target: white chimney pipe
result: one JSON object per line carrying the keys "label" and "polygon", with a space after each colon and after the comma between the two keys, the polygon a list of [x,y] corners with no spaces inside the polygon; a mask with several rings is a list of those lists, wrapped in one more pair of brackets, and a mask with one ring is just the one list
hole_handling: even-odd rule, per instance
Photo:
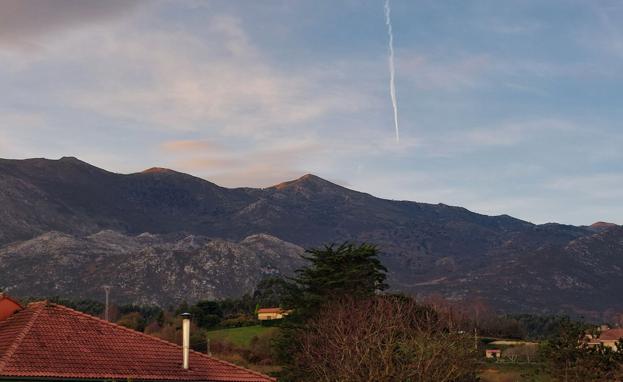
{"label": "white chimney pipe", "polygon": [[190,320],[192,314],[188,313],[181,314],[182,319],[183,341],[182,345],[183,349],[183,368],[188,371],[189,368],[189,361],[190,339]]}

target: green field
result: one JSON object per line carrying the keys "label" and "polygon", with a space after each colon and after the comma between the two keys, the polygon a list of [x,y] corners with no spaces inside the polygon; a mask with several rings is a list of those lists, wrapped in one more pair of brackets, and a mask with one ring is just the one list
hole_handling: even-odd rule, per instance
{"label": "green field", "polygon": [[216,330],[207,332],[208,338],[212,341],[218,341],[227,342],[237,347],[244,348],[249,348],[252,338],[256,336],[278,330],[277,328],[271,327],[264,327],[259,325],[257,326],[251,326]]}
{"label": "green field", "polygon": [[514,382],[518,381],[535,382],[550,382],[551,378],[542,370],[542,366],[538,364],[516,364],[494,363],[487,363],[480,375],[481,381],[486,382]]}

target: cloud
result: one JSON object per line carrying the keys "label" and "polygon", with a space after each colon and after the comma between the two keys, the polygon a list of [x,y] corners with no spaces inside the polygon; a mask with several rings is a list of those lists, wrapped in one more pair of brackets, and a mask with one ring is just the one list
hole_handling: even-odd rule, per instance
{"label": "cloud", "polygon": [[[57,59],[62,62],[70,52],[84,52],[75,59],[90,81],[71,86],[62,84],[54,90],[69,105],[105,117],[119,119],[135,124],[162,130],[197,131],[218,130],[219,134],[234,136],[269,136],[281,130],[295,129],[333,113],[351,113],[363,109],[369,97],[332,80],[335,74],[332,70],[306,70],[302,72],[287,72],[276,70],[251,42],[240,22],[229,16],[213,16],[208,21],[209,35],[203,38],[179,31],[152,31],[148,34],[130,28],[123,28],[112,35],[108,34],[75,42],[64,47],[57,54]],[[99,42],[96,48],[92,47],[94,39]]]}
{"label": "cloud", "polygon": [[623,200],[623,174],[617,173],[600,173],[598,174],[558,177],[550,181],[546,184],[547,188],[558,191],[567,193],[582,194],[596,201],[601,200]]}
{"label": "cloud", "polygon": [[249,186],[268,186],[291,179],[296,178],[314,169],[314,158],[326,150],[320,143],[310,139],[296,141],[283,139],[271,142],[261,146],[242,147],[228,146],[200,140],[193,140],[164,142],[160,148],[172,155],[171,164],[175,169],[196,174],[224,186],[232,187]]}
{"label": "cloud", "polygon": [[135,7],[140,2],[136,0],[108,0],[104,1],[96,0],[0,0],[0,44],[20,45],[36,43],[38,39],[47,38],[54,34],[75,28],[106,21],[122,16]]}
{"label": "cloud", "polygon": [[549,137],[559,137],[563,135],[577,134],[581,132],[577,125],[572,121],[560,118],[550,117],[552,118],[539,118],[510,121],[503,121],[483,127],[464,127],[426,136],[420,138],[418,146],[429,155],[435,157],[450,157],[480,151],[485,149],[517,147],[521,145],[530,143],[532,145],[544,141]]}
{"label": "cloud", "polygon": [[567,121],[553,118],[540,119],[506,123],[496,126],[485,128],[478,128],[466,131],[461,138],[462,141],[474,146],[509,146],[516,145],[532,138],[541,136],[545,134],[553,132],[559,134],[576,130],[575,125]]}
{"label": "cloud", "polygon": [[485,55],[468,55],[461,57],[434,57],[423,55],[406,55],[405,57],[401,57],[398,71],[403,76],[411,80],[418,88],[448,91],[456,91],[481,86],[483,77],[491,67],[491,58]]}
{"label": "cloud", "polygon": [[0,110],[0,127],[12,127],[15,129],[31,129],[40,128],[45,126],[45,118],[37,113],[33,113],[10,111],[4,111]]}
{"label": "cloud", "polygon": [[33,133],[40,130],[46,126],[46,119],[41,115],[33,113],[0,110],[0,158],[22,158],[25,152],[23,140],[18,137],[16,132],[26,132]]}
{"label": "cloud", "polygon": [[220,151],[222,147],[216,143],[206,140],[176,140],[172,141],[164,142],[161,146],[165,151],[174,152],[186,152],[184,153],[192,152],[211,151],[216,150]]}
{"label": "cloud", "polygon": [[516,20],[493,20],[487,23],[481,20],[476,26],[488,31],[498,34],[518,35],[533,34],[542,30],[543,29],[543,25],[535,20],[529,20],[521,22]]}

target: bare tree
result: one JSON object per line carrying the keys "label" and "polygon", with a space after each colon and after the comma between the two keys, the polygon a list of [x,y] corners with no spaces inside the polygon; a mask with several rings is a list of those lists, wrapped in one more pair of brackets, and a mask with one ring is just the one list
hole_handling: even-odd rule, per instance
{"label": "bare tree", "polygon": [[428,381],[432,382],[473,380],[477,367],[477,360],[470,336],[459,332],[450,316],[417,304],[411,298],[378,296],[362,300],[345,298],[325,306],[322,314],[309,322],[298,334],[298,351],[294,358],[296,367],[301,371],[302,380],[317,381],[405,381]]}

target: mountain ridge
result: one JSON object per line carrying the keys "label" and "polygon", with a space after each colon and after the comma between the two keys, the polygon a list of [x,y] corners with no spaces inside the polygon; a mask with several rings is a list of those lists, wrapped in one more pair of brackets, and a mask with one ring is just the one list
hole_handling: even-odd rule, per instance
{"label": "mountain ridge", "polygon": [[[266,234],[303,249],[333,242],[353,241],[376,243],[383,254],[381,259],[389,270],[389,282],[393,289],[414,294],[443,292],[447,297],[465,299],[480,295],[506,311],[520,310],[555,311],[569,305],[568,300],[574,295],[583,302],[576,309],[595,311],[614,308],[623,310],[623,304],[603,295],[618,289],[623,279],[600,287],[593,274],[611,275],[602,265],[607,260],[616,263],[616,256],[623,247],[623,241],[617,241],[620,226],[601,223],[593,226],[575,226],[553,223],[538,225],[506,215],[488,216],[455,206],[383,199],[338,185],[311,174],[266,188],[226,188],[197,177],[168,169],[154,168],[131,174],[119,174],[101,169],[71,156],[60,159],[0,160],[0,246],[3,254],[0,261],[19,262],[10,244],[31,240],[51,231],[57,231],[93,245],[90,236],[102,232],[114,241],[113,231],[121,244],[129,237],[145,240],[151,235],[166,238],[167,243],[182,235],[218,239],[237,244],[255,234]],[[558,286],[571,279],[578,280],[564,301],[553,297],[532,303],[525,298],[533,286],[545,290],[558,291]],[[576,263],[570,244],[583,237],[595,241],[607,240],[614,250],[593,243],[587,247],[589,261]],[[526,264],[548,258],[560,259],[560,272],[556,273],[550,269],[532,270]],[[517,278],[533,279],[532,285],[523,285],[518,292],[497,288]],[[581,285],[591,285],[593,295],[590,299]],[[220,285],[228,294],[236,288]],[[593,236],[612,231],[614,236]],[[507,275],[499,276],[495,269],[506,271]],[[129,301],[141,297],[127,294]],[[531,272],[543,275],[535,279]],[[232,272],[232,278],[243,280]],[[145,278],[161,276],[144,274]],[[152,281],[141,280],[146,285]]]}

